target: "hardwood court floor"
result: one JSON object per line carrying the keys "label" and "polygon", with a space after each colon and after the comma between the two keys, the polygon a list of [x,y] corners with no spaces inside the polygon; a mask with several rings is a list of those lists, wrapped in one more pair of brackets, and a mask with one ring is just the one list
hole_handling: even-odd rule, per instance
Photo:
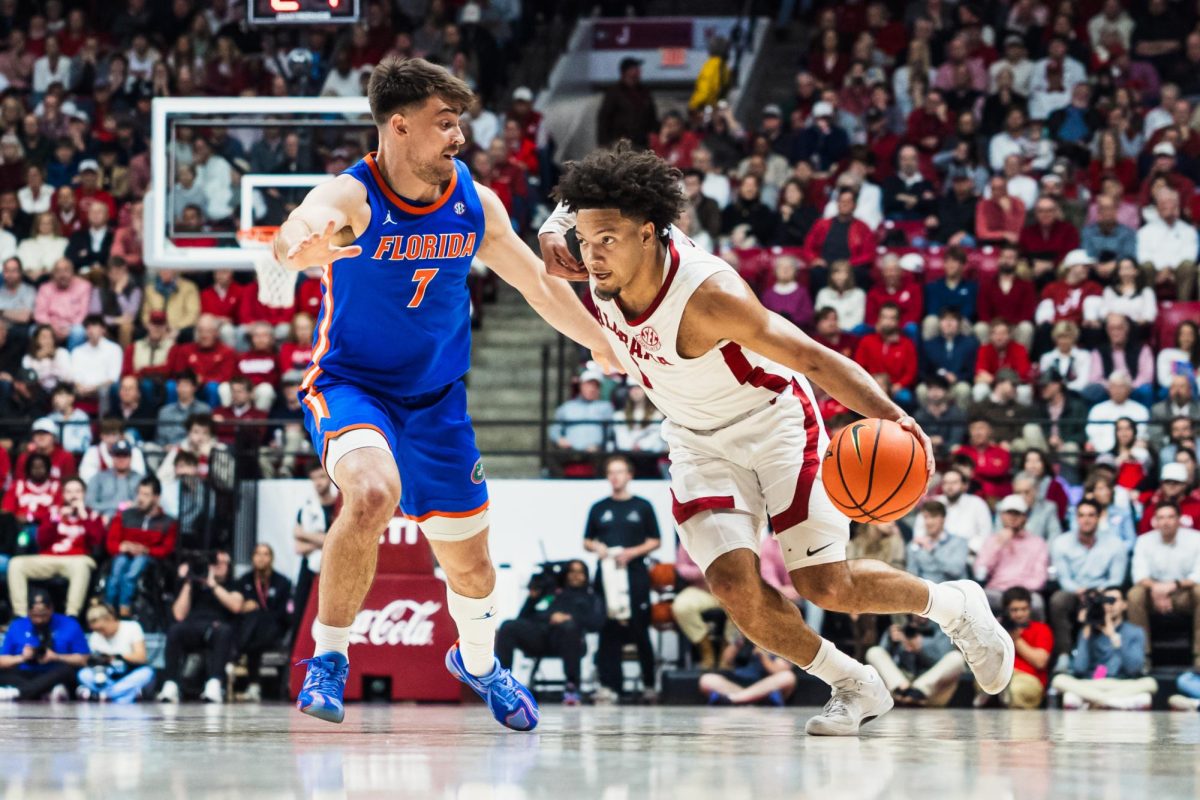
{"label": "hardwood court floor", "polygon": [[1200,714],[1119,712],[895,711],[870,725],[860,739],[813,738],[802,733],[810,709],[731,709],[676,707],[546,708],[537,734],[518,734],[501,730],[479,706],[353,706],[341,727],[314,721],[283,705],[204,707],[9,704],[0,706],[0,798],[7,800],[119,798],[224,798],[250,800],[261,798],[417,798],[533,800],[755,799],[886,800],[1090,800],[1196,798],[1200,793]]}

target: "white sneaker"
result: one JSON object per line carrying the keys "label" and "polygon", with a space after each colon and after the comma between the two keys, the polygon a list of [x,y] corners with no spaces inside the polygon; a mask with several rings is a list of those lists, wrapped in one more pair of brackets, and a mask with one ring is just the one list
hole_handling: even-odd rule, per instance
{"label": "white sneaker", "polygon": [[91,699],[92,695],[91,691],[86,686],[78,686],[75,691],[76,698],[81,701],[87,702]]}
{"label": "white sneaker", "polygon": [[870,680],[845,679],[833,685],[833,693],[821,714],[808,720],[805,729],[809,735],[834,736],[848,736],[857,734],[862,725],[891,710],[895,701],[875,669],[868,666]]}
{"label": "white sneaker", "polygon": [[1178,694],[1170,695],[1168,702],[1170,709],[1180,711],[1188,711],[1193,712],[1200,711],[1200,700],[1182,695]]}
{"label": "white sneaker", "polygon": [[220,680],[215,678],[211,678],[206,681],[203,692],[201,694],[201,699],[205,702],[215,704],[219,704],[223,703],[223,694]]}
{"label": "white sneaker", "polygon": [[162,687],[157,697],[158,702],[162,703],[177,704],[180,702],[180,693],[178,685],[173,681],[166,681]]}
{"label": "white sneaker", "polygon": [[257,683],[250,683],[242,697],[242,701],[253,703],[261,703],[262,699],[261,686]]}
{"label": "white sneaker", "polygon": [[56,684],[51,690],[48,696],[49,701],[52,703],[59,703],[68,702],[70,699],[70,694],[66,687],[62,684]]}
{"label": "white sneaker", "polygon": [[1149,692],[1144,692],[1125,696],[1112,698],[1105,701],[1105,707],[1109,709],[1120,710],[1148,710],[1152,707],[1153,697]]}
{"label": "white sneaker", "polygon": [[14,702],[18,699],[20,694],[19,690],[14,687],[8,686],[0,686],[0,702]]}
{"label": "white sneaker", "polygon": [[600,686],[595,691],[593,697],[594,704],[599,705],[612,705],[618,700],[618,696],[616,692],[604,686]]}
{"label": "white sneaker", "polygon": [[1012,639],[992,613],[986,594],[980,584],[967,580],[943,582],[940,586],[962,592],[965,598],[964,610],[961,616],[943,628],[955,646],[961,651],[968,666],[981,687],[987,694],[997,695],[1009,685],[1013,675],[1015,655],[1015,646]]}
{"label": "white sneaker", "polygon": [[1062,707],[1067,710],[1085,710],[1089,708],[1089,704],[1074,692],[1065,692],[1062,696]]}

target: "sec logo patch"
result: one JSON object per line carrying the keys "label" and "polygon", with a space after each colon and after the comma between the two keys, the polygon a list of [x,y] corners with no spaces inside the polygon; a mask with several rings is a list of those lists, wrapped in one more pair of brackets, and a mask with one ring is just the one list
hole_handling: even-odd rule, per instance
{"label": "sec logo patch", "polygon": [[637,337],[639,342],[648,350],[652,352],[657,351],[661,348],[661,340],[654,328],[647,326],[639,332]]}

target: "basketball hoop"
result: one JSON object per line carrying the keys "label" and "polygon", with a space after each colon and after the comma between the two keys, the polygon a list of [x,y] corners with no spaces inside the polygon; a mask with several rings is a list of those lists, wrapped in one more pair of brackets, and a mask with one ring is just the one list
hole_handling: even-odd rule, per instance
{"label": "basketball hoop", "polygon": [[263,305],[275,308],[285,308],[293,305],[296,280],[295,274],[277,262],[272,252],[272,243],[278,230],[278,226],[257,226],[246,229],[239,230],[237,234],[238,243],[241,248],[252,251],[255,271],[257,276],[258,298]]}

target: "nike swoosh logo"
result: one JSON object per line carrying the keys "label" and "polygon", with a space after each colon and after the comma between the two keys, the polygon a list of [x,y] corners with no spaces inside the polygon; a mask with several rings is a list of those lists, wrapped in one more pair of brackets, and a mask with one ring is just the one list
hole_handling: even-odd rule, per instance
{"label": "nike swoosh logo", "polygon": [[473,620],[480,621],[488,620],[496,615],[495,609],[491,609],[481,617],[472,618]]}
{"label": "nike swoosh logo", "polygon": [[811,547],[807,549],[807,556],[810,557],[826,549],[835,543],[831,542],[825,545],[815,549],[811,548]]}
{"label": "nike swoosh logo", "polygon": [[862,463],[862,458],[858,431],[867,427],[865,424],[857,423],[852,426],[850,431],[858,460]]}

